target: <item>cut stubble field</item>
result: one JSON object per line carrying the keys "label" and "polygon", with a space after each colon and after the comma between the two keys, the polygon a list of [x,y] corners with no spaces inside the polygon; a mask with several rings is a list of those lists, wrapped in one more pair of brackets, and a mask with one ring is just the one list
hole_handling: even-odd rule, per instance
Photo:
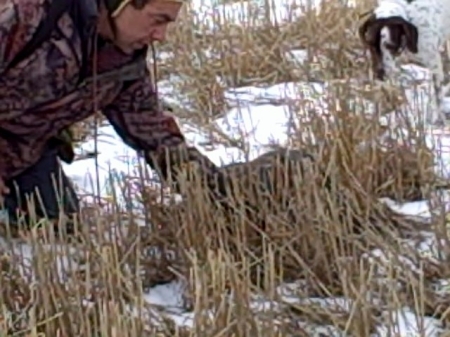
{"label": "cut stubble field", "polygon": [[201,3],[197,1],[186,3],[179,21],[170,32],[168,42],[158,46],[155,58],[149,53],[149,70],[156,58],[159,97],[172,106],[189,141],[234,178],[227,208],[207,196],[193,166],[183,172],[192,182],[182,182],[183,197],[170,195],[132,150],[124,146],[107,122],[93,119],[76,126],[78,161],[65,167],[85,202],[80,219],[79,241],[67,243],[63,235],[55,236],[50,229],[4,235],[1,242],[0,271],[0,335],[17,336],[187,336],[209,337],[342,336],[445,336],[449,334],[450,306],[449,230],[446,217],[450,139],[445,130],[428,130],[420,120],[429,105],[428,72],[417,66],[404,63],[402,88],[374,83],[369,76],[370,63],[356,34],[360,16],[374,3],[326,0],[309,3],[293,0],[254,2]]}

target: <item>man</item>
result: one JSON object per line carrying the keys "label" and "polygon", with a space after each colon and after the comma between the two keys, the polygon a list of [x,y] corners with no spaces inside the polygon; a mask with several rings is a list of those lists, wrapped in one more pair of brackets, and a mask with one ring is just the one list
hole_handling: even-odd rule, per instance
{"label": "man", "polygon": [[[67,178],[62,172],[58,157],[58,150],[61,144],[58,135],[72,125],[99,111],[103,113],[126,144],[143,154],[150,166],[158,171],[164,180],[176,175],[179,165],[194,160],[200,163],[210,181],[217,178],[216,173],[211,175],[215,167],[194,148],[186,147],[184,138],[172,116],[161,109],[153,92],[145,62],[147,44],[164,40],[168,25],[176,20],[181,6],[181,2],[166,0],[0,0],[0,194],[11,219],[15,219],[18,210],[28,216],[32,212],[29,201],[34,203],[38,217],[58,218],[62,207],[63,212],[68,215],[78,212],[78,200]],[[48,38],[38,46],[35,40],[47,28]],[[56,6],[64,3],[68,9],[63,13]],[[54,21],[54,27],[49,28]],[[34,44],[34,50],[29,46]]]}

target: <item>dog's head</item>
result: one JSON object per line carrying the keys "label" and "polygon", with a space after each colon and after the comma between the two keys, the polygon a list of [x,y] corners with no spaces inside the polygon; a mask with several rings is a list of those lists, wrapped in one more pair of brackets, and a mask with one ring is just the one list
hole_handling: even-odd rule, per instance
{"label": "dog's head", "polygon": [[[385,78],[385,65],[383,61],[383,52],[388,52],[394,57],[398,56],[406,49],[414,54],[418,52],[418,28],[400,16],[396,16],[384,18],[377,18],[375,14],[371,14],[362,24],[359,29],[359,35],[362,42],[370,50],[373,71],[377,79],[382,80]],[[384,39],[382,35],[382,31],[385,27],[389,32],[389,36]]]}

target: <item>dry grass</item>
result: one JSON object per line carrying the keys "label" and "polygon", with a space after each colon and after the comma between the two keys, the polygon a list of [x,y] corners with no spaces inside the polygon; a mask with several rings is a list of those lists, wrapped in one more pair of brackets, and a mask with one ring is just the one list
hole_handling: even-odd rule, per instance
{"label": "dry grass", "polygon": [[[320,11],[309,9],[307,15],[284,23],[269,20],[272,5],[268,0],[259,9],[242,6],[242,10],[250,19],[240,24],[223,19],[223,10],[213,19],[217,28],[213,33],[201,17],[193,18],[187,5],[179,24],[171,31],[170,42],[160,48],[170,55],[160,61],[159,75],[162,80],[174,79],[180,105],[176,110],[185,123],[201,126],[226,143],[232,143],[210,121],[238,104],[224,95],[229,87],[266,86],[284,82],[312,81],[332,83],[325,96],[329,113],[326,117],[315,112],[299,92],[298,99],[275,104],[288,104],[298,124],[287,145],[313,155],[313,161],[299,152],[287,153],[280,149],[253,161],[224,168],[231,178],[229,197],[225,201],[211,200],[194,169],[185,172],[192,182],[182,184],[185,197],[182,203],[158,203],[159,190],[151,186],[147,173],[121,181],[120,197],[134,199],[145,210],[140,213],[122,210],[114,200],[101,208],[88,204],[81,213],[79,240],[66,246],[50,233],[34,230],[21,235],[22,246],[9,245],[0,258],[0,301],[2,312],[0,335],[17,336],[268,336],[311,336],[311,327],[327,325],[340,328],[348,336],[368,337],[381,324],[387,325],[394,336],[393,309],[408,306],[420,316],[427,314],[449,322],[450,294],[436,292],[434,285],[439,280],[449,278],[448,245],[440,246],[441,259],[422,256],[414,246],[427,231],[448,242],[445,216],[436,215],[431,223],[398,214],[377,199],[384,196],[405,202],[428,197],[434,186],[445,184],[433,174],[433,153],[425,147],[423,132],[415,132],[400,144],[393,141],[395,130],[379,122],[376,116],[384,115],[402,102],[402,92],[373,86],[367,79],[369,67],[355,35],[358,14],[370,4],[359,1],[356,9],[332,0],[325,2]],[[194,314],[191,328],[179,328],[164,309],[145,301],[144,294],[151,286],[177,279],[185,283],[184,306]],[[324,306],[306,300],[311,297],[320,298],[346,297],[349,306]],[[76,131],[80,140],[88,136],[93,129],[82,123]],[[292,50],[304,49],[307,62],[301,63],[292,57]],[[298,282],[287,300],[280,289],[286,289],[286,282]],[[391,257],[386,261],[369,255],[376,247]],[[366,102],[376,103],[377,114],[364,115]],[[20,247],[32,247],[32,259],[25,262]],[[417,269],[408,266],[405,260],[414,261]]]}

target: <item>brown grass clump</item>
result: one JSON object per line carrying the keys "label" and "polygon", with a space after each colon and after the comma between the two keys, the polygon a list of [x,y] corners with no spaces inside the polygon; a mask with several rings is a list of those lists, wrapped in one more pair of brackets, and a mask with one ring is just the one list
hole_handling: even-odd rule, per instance
{"label": "brown grass clump", "polygon": [[[393,128],[381,120],[379,116],[388,116],[391,111],[397,109],[404,101],[403,95],[395,88],[372,86],[366,85],[362,88],[337,81],[334,85],[328,97],[328,101],[333,110],[324,118],[308,114],[309,121],[306,125],[309,130],[313,129],[314,137],[321,140],[321,145],[315,147],[315,151],[319,151],[326,162],[334,162],[343,183],[350,188],[356,185],[371,195],[381,198],[389,198],[402,202],[422,200],[426,198],[432,186],[446,187],[446,182],[439,178],[434,168],[436,160],[434,152],[426,144],[423,135],[416,131],[411,131],[409,136],[405,138],[400,128]],[[376,102],[373,112],[367,111],[366,105]],[[305,146],[302,142],[294,139],[292,143],[296,146]],[[304,132],[298,129],[297,133],[300,137]]]}
{"label": "brown grass clump", "polygon": [[389,198],[402,202],[424,200],[430,191],[430,187],[441,184],[445,187],[445,182],[439,179],[434,168],[436,160],[434,152],[427,147],[421,139],[409,139],[404,143],[390,136],[386,136],[386,128],[378,124],[373,117],[366,117],[359,120],[359,123],[355,123],[357,118],[343,119],[342,127],[329,132],[331,136],[341,139],[341,143],[331,151],[324,148],[324,154],[329,160],[338,161],[342,172],[343,183],[350,187],[356,184],[369,194],[381,198]]}
{"label": "brown grass clump", "polygon": [[429,149],[412,149],[405,146],[393,146],[386,149],[379,148],[369,151],[366,149],[361,151],[371,152],[369,154],[356,152],[359,155],[369,157],[369,161],[362,167],[354,171],[357,178],[365,190],[376,196],[389,198],[403,202],[424,200],[429,192],[430,187],[438,181],[434,169],[434,155]]}

